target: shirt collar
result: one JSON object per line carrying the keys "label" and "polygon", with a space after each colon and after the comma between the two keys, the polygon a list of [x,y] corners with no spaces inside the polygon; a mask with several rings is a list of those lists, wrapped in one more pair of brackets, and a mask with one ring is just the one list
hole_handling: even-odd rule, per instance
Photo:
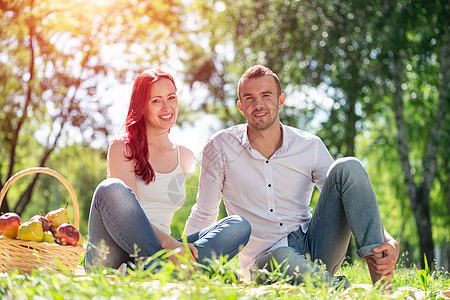
{"label": "shirt collar", "polygon": [[283,135],[283,139],[282,144],[280,148],[280,151],[286,151],[289,145],[289,133],[285,125],[283,125],[280,121],[280,127],[281,125]]}
{"label": "shirt collar", "polygon": [[[248,138],[248,126],[246,122],[245,124],[241,124],[242,127],[240,128],[239,133],[241,141],[241,144],[247,149],[251,149],[251,145]],[[289,136],[288,138],[289,133],[287,130],[285,124],[284,126],[281,122],[279,123],[282,129],[282,134],[283,132],[282,139],[283,139],[281,147],[280,146],[279,151],[284,151],[288,148],[289,140]]]}
{"label": "shirt collar", "polygon": [[241,132],[241,142],[244,147],[248,149],[252,148],[248,138],[248,125],[246,124],[242,124],[244,125]]}

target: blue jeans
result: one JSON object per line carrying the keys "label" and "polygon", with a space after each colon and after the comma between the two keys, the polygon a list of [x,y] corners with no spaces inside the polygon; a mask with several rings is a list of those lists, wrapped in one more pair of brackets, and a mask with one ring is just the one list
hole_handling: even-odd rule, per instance
{"label": "blue jeans", "polygon": [[[256,279],[258,275],[257,269],[270,269],[270,262],[273,258],[279,263],[287,260],[283,267],[287,267],[287,275],[292,276],[292,283],[303,283],[304,276],[316,275],[329,281],[335,281],[332,275],[336,273],[344,260],[351,233],[354,236],[358,255],[364,257],[374,254],[372,249],[384,243],[384,231],[375,194],[367,173],[360,161],[354,158],[343,158],[335,161],[330,167],[306,234],[300,228],[288,235],[288,247],[283,247],[269,251],[256,261],[251,278]],[[314,262],[319,261],[325,265],[326,271],[320,269]]]}
{"label": "blue jeans", "polygon": [[[150,257],[162,249],[156,237],[152,226],[134,193],[123,181],[113,178],[109,178],[100,183],[94,193],[89,216],[88,241],[84,264],[86,270],[96,266],[100,266],[112,268],[118,268],[122,263],[135,262],[137,257],[142,258]],[[215,255],[228,255],[229,261],[247,244],[251,231],[250,225],[244,218],[237,216],[229,216],[217,222],[211,226],[187,237],[187,241],[194,244],[198,251],[198,262],[204,263]],[[138,250],[136,254],[135,246]]]}

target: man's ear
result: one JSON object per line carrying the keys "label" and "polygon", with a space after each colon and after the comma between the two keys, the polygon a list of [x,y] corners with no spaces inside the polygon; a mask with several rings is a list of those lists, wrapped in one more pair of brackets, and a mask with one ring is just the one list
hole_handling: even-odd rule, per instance
{"label": "man's ear", "polygon": [[238,100],[237,103],[237,105],[241,113],[243,114],[242,104],[240,100]]}
{"label": "man's ear", "polygon": [[284,106],[285,100],[285,95],[283,94],[281,94],[278,99],[279,103],[279,109],[280,109]]}

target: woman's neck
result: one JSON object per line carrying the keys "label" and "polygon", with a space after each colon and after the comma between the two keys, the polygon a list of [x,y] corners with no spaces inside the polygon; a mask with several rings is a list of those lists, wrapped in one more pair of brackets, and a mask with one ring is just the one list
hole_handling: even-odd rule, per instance
{"label": "woman's neck", "polygon": [[169,130],[164,130],[166,131],[147,131],[147,139],[149,147],[153,149],[159,149],[163,150],[166,149],[171,149],[173,148],[173,144],[170,140],[168,136]]}

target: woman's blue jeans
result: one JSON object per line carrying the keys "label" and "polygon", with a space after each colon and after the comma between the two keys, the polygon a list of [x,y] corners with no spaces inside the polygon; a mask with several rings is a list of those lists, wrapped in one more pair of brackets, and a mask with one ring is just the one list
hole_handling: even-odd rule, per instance
{"label": "woman's blue jeans", "polygon": [[[334,281],[332,274],[335,274],[342,264],[345,257],[351,234],[353,234],[357,249],[357,253],[361,258],[374,254],[372,249],[384,243],[384,231],[375,194],[367,173],[360,161],[354,158],[343,158],[335,161],[330,167],[306,234],[300,229],[288,234],[288,247],[281,247],[266,253],[256,261],[251,277],[255,279],[258,275],[256,269],[271,269],[271,260],[275,259],[280,265],[284,260],[287,267],[287,275],[292,276],[292,283],[298,283],[303,282],[304,277],[317,275],[324,279]],[[325,265],[326,272],[321,270],[314,262],[318,260]]]}
{"label": "woman's blue jeans", "polygon": [[[156,237],[151,224],[132,190],[121,180],[113,178],[109,178],[100,183],[94,193],[89,218],[87,250],[84,261],[84,265],[87,270],[97,266],[117,268],[123,263],[136,262],[136,257],[143,258],[148,258],[162,249]],[[244,218],[237,216],[229,216],[202,230],[187,237],[187,243],[193,243],[198,250],[198,257],[197,262],[206,264],[208,258],[213,258],[214,256],[227,255],[229,261],[247,244],[251,231],[250,225]]]}

